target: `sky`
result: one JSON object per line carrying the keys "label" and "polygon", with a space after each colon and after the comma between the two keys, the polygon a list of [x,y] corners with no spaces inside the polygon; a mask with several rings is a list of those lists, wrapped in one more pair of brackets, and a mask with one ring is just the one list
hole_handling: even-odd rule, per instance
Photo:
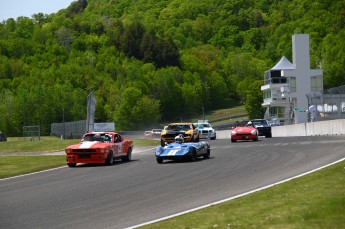
{"label": "sky", "polygon": [[15,19],[18,17],[23,16],[31,18],[32,15],[39,13],[48,14],[55,13],[62,9],[66,8],[75,0],[0,0],[0,22],[9,18],[13,18]]}

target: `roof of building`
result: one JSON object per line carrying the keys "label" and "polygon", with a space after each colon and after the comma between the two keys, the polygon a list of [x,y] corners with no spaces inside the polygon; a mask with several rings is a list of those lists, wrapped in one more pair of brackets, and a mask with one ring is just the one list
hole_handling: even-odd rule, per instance
{"label": "roof of building", "polygon": [[285,70],[294,69],[294,66],[284,55],[280,60],[271,70]]}

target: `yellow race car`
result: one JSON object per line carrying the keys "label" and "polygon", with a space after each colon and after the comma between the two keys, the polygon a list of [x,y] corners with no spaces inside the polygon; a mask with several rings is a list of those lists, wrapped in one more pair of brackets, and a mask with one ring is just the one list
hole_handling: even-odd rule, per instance
{"label": "yellow race car", "polygon": [[171,143],[175,141],[175,137],[181,134],[183,135],[185,143],[186,142],[199,142],[199,131],[197,127],[192,123],[171,123],[165,128],[164,129],[161,134],[161,146],[163,147],[167,143]]}

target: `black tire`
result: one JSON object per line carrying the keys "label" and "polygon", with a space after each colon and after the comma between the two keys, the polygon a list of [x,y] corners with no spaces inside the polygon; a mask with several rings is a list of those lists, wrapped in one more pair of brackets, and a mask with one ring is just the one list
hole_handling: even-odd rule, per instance
{"label": "black tire", "polygon": [[196,161],[197,157],[197,154],[196,149],[193,149],[192,154],[189,159],[191,162],[192,162]]}
{"label": "black tire", "polygon": [[207,153],[204,155],[203,156],[204,159],[209,159],[210,157],[210,149],[207,149]]}
{"label": "black tire", "polygon": [[127,155],[122,158],[122,161],[127,162],[131,161],[132,155],[132,148],[129,148],[127,154]]}
{"label": "black tire", "polygon": [[158,164],[162,164],[163,162],[163,158],[156,158],[156,160]]}
{"label": "black tire", "polygon": [[108,165],[112,165],[114,162],[113,152],[109,152],[109,153],[106,159],[105,164]]}
{"label": "black tire", "polygon": [[216,140],[216,134],[214,137],[210,138],[212,140]]}
{"label": "black tire", "polygon": [[76,167],[76,163],[67,163],[67,166],[70,167]]}
{"label": "black tire", "polygon": [[258,135],[252,140],[254,141],[258,141]]}
{"label": "black tire", "polygon": [[233,143],[238,141],[237,140],[231,138],[231,142]]}
{"label": "black tire", "polygon": [[165,142],[161,139],[160,143],[161,141],[161,146],[164,147],[165,146]]}
{"label": "black tire", "polygon": [[199,136],[198,134],[197,138],[194,139],[194,142],[199,142],[200,138],[199,140]]}

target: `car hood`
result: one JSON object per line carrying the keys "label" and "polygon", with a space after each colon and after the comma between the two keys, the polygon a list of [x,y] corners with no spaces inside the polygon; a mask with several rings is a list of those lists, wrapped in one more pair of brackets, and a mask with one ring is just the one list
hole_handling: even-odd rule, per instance
{"label": "car hood", "polygon": [[84,142],[77,144],[69,146],[68,147],[68,148],[73,149],[90,149],[103,148],[109,145],[109,143],[107,143],[96,141],[87,141],[85,142]]}
{"label": "car hood", "polygon": [[191,152],[191,149],[194,148],[198,148],[198,145],[200,145],[200,143],[181,143],[183,144],[176,143],[172,143],[164,147],[156,147],[156,155],[159,156],[181,156],[186,155]]}
{"label": "car hood", "polygon": [[233,129],[234,132],[235,130],[235,132],[240,134],[243,133],[251,133],[252,130],[257,129],[253,127],[237,127]]}

